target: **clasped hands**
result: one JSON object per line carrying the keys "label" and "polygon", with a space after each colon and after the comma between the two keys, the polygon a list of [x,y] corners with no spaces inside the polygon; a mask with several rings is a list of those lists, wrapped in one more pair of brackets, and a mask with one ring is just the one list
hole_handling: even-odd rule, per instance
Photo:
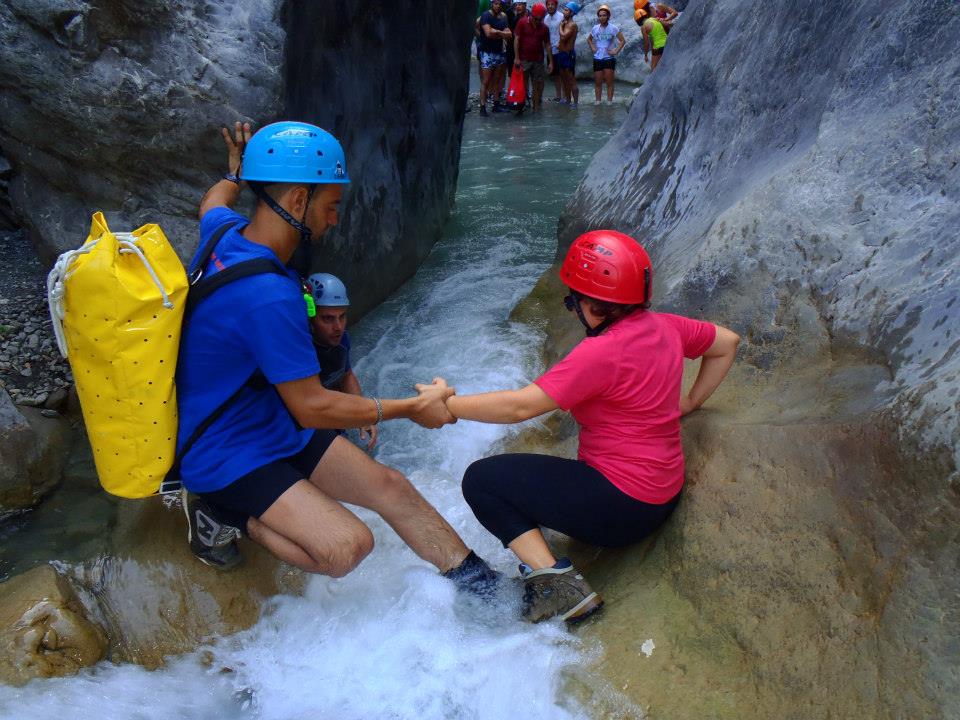
{"label": "clasped hands", "polygon": [[410,419],[423,427],[433,429],[457,422],[457,418],[452,415],[446,405],[447,399],[455,395],[455,389],[449,386],[443,378],[437,376],[431,384],[419,383],[414,386],[418,394],[414,411],[410,415]]}

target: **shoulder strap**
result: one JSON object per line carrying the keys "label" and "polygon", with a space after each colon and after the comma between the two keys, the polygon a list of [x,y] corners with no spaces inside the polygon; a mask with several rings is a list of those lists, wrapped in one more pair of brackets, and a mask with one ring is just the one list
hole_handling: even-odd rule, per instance
{"label": "shoulder strap", "polygon": [[190,275],[190,280],[191,284],[195,284],[204,274],[206,265],[210,259],[217,245],[227,231],[237,225],[234,223],[225,223],[216,229],[198,255],[196,266]]}
{"label": "shoulder strap", "polygon": [[209,276],[198,280],[189,290],[187,299],[186,314],[190,313],[198,303],[225,285],[239,279],[255,275],[270,273],[287,276],[287,272],[275,262],[266,257],[239,262]]}
{"label": "shoulder strap", "polygon": [[[229,283],[242,278],[260,274],[271,273],[287,276],[286,272],[275,262],[267,258],[259,258],[236,263],[206,278],[203,277],[204,269],[218,242],[233,225],[226,223],[214,232],[198,257],[198,265],[191,277],[191,281],[184,318],[185,323],[198,303],[222,287]],[[181,485],[180,469],[183,458],[192,447],[217,419],[221,417],[232,404],[238,400],[245,388],[260,390],[269,387],[269,382],[258,368],[252,375],[195,428],[175,457],[172,465],[161,484],[159,492],[163,494],[179,491]]]}

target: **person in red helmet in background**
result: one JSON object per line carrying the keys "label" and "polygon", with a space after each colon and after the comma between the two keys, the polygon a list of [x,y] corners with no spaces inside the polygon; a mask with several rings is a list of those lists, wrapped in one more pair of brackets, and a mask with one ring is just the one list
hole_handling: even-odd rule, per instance
{"label": "person in red helmet in background", "polygon": [[[519,557],[524,585],[524,615],[534,622],[554,616],[570,621],[580,620],[601,607],[603,601],[567,559],[556,560],[539,529],[546,526],[592,545],[615,547],[638,542],[658,528],[677,506],[685,477],[679,418],[699,407],[719,386],[735,359],[739,337],[730,330],[708,322],[650,310],[652,267],[646,251],[632,238],[616,231],[598,230],[583,234],[573,242],[559,273],[569,291],[564,304],[580,318],[587,335],[564,359],[523,389],[448,397],[447,408],[455,418],[494,423],[517,423],[560,408],[572,413],[580,427],[578,460],[519,453],[496,455],[473,462],[463,477],[463,494],[480,522]],[[684,358],[702,358],[698,374],[688,394],[681,394]]]}
{"label": "person in red helmet in background", "polygon": [[[514,33],[515,52],[516,62],[520,62],[527,83],[532,86],[532,112],[540,112],[546,73],[553,73],[553,56],[551,50],[549,31],[543,20],[547,13],[545,5],[539,2],[534,4],[529,15],[519,20]],[[548,66],[546,72],[544,64],[545,57]],[[517,114],[522,114],[523,109],[522,105]]]}

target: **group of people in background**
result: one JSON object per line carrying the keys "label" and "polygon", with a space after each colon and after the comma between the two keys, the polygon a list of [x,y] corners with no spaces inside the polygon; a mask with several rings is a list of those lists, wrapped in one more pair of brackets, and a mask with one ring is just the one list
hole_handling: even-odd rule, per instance
{"label": "group of people in background", "polygon": [[[547,76],[552,77],[555,93],[553,102],[576,108],[579,102],[579,91],[576,81],[576,43],[580,28],[574,18],[584,9],[580,2],[537,1],[528,11],[526,0],[480,0],[476,25],[476,52],[481,85],[479,107],[481,116],[488,116],[488,102],[492,99],[492,112],[513,112],[520,116],[528,103],[534,112],[540,111]],[[596,21],[585,38],[593,59],[595,104],[601,104],[605,85],[607,103],[612,104],[615,90],[614,83],[617,56],[623,51],[626,41],[620,27],[611,21],[612,13],[608,5],[602,4],[597,8]],[[634,0],[634,19],[641,29],[645,60],[655,69],[663,52],[669,30],[680,13],[668,5],[647,0]],[[505,92],[508,79],[517,64],[522,70],[527,89],[525,103],[511,104]]]}

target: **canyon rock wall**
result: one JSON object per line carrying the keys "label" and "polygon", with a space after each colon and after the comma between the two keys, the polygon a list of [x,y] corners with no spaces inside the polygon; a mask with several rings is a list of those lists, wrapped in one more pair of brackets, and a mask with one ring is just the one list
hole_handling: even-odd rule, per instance
{"label": "canyon rock wall", "polygon": [[92,211],[104,210],[112,227],[124,229],[158,221],[184,258],[197,243],[196,209],[203,192],[226,170],[218,128],[241,118],[261,125],[285,116],[310,121],[331,130],[344,141],[352,182],[343,205],[343,223],[316,264],[354,282],[355,307],[360,313],[381,300],[412,274],[438,236],[453,200],[465,99],[472,9],[469,1],[422,4],[415,14],[400,5],[382,7],[353,0],[324,2],[248,0],[238,3],[157,0],[93,2],[78,0],[4,0],[0,5],[0,150],[12,168],[0,164],[0,183],[8,186],[11,209],[0,208],[0,227],[22,222],[47,263],[58,253],[82,243]]}
{"label": "canyon rock wall", "polygon": [[[898,3],[793,6],[779,2],[689,2],[660,65],[640,89],[626,122],[594,158],[559,223],[558,261],[577,234],[606,226],[633,234],[650,250],[655,265],[654,309],[702,317],[730,326],[744,337],[739,363],[719,393],[683,424],[689,472],[686,499],[649,552],[582,552],[581,563],[608,598],[607,620],[591,631],[604,640],[607,673],[663,717],[954,717],[960,704],[960,566],[960,475],[960,309],[960,55],[960,10],[954,2],[925,0],[905,11]],[[517,314],[521,319],[554,307],[561,289],[552,269]],[[558,315],[545,352],[552,361],[579,335],[574,322]],[[570,452],[562,429],[527,446]],[[638,650],[644,638],[654,638],[658,649],[647,661]]]}

